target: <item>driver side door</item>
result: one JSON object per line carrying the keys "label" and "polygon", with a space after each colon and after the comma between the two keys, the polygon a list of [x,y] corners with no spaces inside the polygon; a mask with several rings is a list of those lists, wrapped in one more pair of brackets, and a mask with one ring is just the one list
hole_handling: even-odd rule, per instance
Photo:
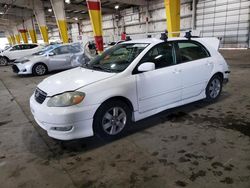
{"label": "driver side door", "polygon": [[180,65],[176,64],[176,60],[174,46],[171,42],[164,42],[157,45],[150,49],[147,53],[141,60],[138,66],[145,62],[151,62],[155,63],[155,70],[147,72],[139,73],[136,74],[138,105],[139,103],[139,113],[144,113],[148,111],[167,106],[177,102],[181,100],[181,94],[182,90],[181,81],[181,71],[179,68]]}
{"label": "driver side door", "polygon": [[68,68],[68,64],[71,58],[72,54],[69,49],[67,45],[63,46],[62,46],[55,48],[52,52],[55,54],[51,56],[49,56],[49,62],[51,70],[65,69]]}

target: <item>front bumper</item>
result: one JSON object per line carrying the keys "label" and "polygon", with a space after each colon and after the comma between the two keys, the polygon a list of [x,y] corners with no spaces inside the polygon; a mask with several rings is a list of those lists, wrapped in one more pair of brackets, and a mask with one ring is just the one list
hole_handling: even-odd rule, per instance
{"label": "front bumper", "polygon": [[19,63],[15,63],[12,65],[12,69],[14,73],[21,74],[32,74],[32,70],[30,69],[33,69],[29,66],[25,66],[24,64]]}
{"label": "front bumper", "polygon": [[35,101],[34,95],[32,95],[30,99],[30,108],[35,120],[41,128],[47,131],[47,133],[50,137],[61,140],[69,140],[87,137],[94,135],[93,128],[92,123],[93,125],[93,116],[99,105],[87,106],[83,107],[77,105],[69,107],[47,107],[48,98],[41,104]]}

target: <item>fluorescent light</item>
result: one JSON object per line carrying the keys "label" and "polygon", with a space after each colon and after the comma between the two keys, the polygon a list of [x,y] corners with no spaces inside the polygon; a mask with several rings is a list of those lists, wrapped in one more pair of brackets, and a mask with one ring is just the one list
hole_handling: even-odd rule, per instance
{"label": "fluorescent light", "polygon": [[52,9],[50,8],[48,8],[48,12],[52,12]]}
{"label": "fluorescent light", "polygon": [[77,22],[78,18],[77,17],[74,18]]}
{"label": "fluorescent light", "polygon": [[65,3],[70,4],[72,2],[69,0],[65,0]]}
{"label": "fluorescent light", "polygon": [[119,5],[115,5],[115,7],[114,7],[116,10],[119,9]]}

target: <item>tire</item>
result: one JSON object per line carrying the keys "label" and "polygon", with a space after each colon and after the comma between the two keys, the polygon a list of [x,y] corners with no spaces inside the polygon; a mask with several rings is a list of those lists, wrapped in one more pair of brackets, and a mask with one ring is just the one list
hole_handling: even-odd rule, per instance
{"label": "tire", "polygon": [[8,59],[9,58],[4,57],[0,57],[0,65],[2,65],[7,66],[9,62]]}
{"label": "tire", "polygon": [[206,88],[206,101],[211,102],[216,101],[219,97],[221,93],[222,89],[222,80],[221,76],[217,75],[214,75],[210,80],[208,83],[207,87]]}
{"label": "tire", "polygon": [[37,63],[39,64],[35,64],[32,69],[32,74],[36,76],[40,76],[45,75],[48,71],[48,69],[46,65],[42,63]]}
{"label": "tire", "polygon": [[128,105],[125,103],[119,100],[111,100],[113,101],[108,101],[102,104],[97,111],[94,117],[94,124],[93,122],[94,129],[94,133],[99,137],[105,140],[113,140],[119,138],[124,134],[131,123],[132,112]]}

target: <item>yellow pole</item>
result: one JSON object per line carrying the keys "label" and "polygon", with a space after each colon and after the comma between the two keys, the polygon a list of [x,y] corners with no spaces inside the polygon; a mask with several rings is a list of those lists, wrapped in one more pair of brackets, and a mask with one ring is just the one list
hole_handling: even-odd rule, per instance
{"label": "yellow pole", "polygon": [[8,43],[11,45],[12,45],[12,41],[10,36],[8,36],[7,39],[8,39]]}
{"label": "yellow pole", "polygon": [[47,26],[40,26],[39,29],[40,27],[40,31],[42,35],[42,37],[45,43],[49,43],[48,32]]}
{"label": "yellow pole", "polygon": [[11,40],[13,45],[17,44],[16,43],[15,36],[13,35],[11,35]]}
{"label": "yellow pole", "polygon": [[35,30],[33,29],[32,29],[28,30],[28,31],[31,38],[32,43],[37,43],[37,39]]}
{"label": "yellow pole", "polygon": [[88,10],[92,26],[94,34],[96,45],[99,54],[103,52],[103,37],[102,22],[101,5],[101,4],[100,0],[87,0]]}
{"label": "yellow pole", "polygon": [[68,35],[67,24],[66,20],[57,20],[58,25],[60,32],[61,38],[63,42],[64,43],[68,43]]}
{"label": "yellow pole", "polygon": [[[167,21],[167,29],[169,33],[169,37],[177,37],[179,36],[180,28],[180,0],[164,0],[165,4],[166,13]],[[176,32],[178,33],[175,33]]]}
{"label": "yellow pole", "polygon": [[21,39],[19,34],[16,34],[15,37],[17,43],[20,44],[21,43]]}
{"label": "yellow pole", "polygon": [[18,31],[20,32],[24,43],[28,43],[27,31],[25,29],[22,29]]}

